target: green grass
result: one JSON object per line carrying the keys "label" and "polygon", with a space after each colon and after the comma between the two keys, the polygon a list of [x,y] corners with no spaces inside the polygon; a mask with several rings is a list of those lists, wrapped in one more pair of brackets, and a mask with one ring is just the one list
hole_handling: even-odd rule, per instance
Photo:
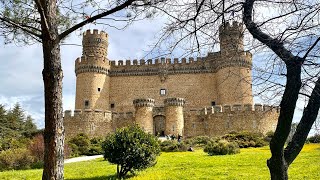
{"label": "green grass", "polygon": [[[224,179],[237,179],[260,180],[269,179],[269,172],[265,162],[270,156],[270,152],[267,146],[262,148],[241,149],[241,154],[220,156],[209,156],[201,150],[197,150],[194,152],[185,152],[163,153],[161,155],[158,159],[156,166],[140,172],[135,176],[130,177],[129,179],[136,180],[142,180],[162,179],[166,180],[187,179],[215,179],[219,180]],[[113,179],[116,171],[116,166],[110,164],[102,159],[98,159],[92,161],[73,163],[65,165],[65,179],[72,180],[96,180]],[[307,144],[289,169],[289,179],[301,180],[304,179],[320,179],[320,144]],[[41,179],[42,170],[20,170],[18,171],[12,171],[0,172],[0,180]]]}

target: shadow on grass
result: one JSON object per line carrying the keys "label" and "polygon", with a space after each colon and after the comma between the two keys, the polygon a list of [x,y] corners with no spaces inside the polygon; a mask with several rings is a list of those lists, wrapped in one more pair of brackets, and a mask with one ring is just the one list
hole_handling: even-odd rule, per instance
{"label": "shadow on grass", "polygon": [[[94,177],[88,178],[69,178],[65,180],[117,180],[117,178],[116,173],[115,175],[101,176]],[[127,179],[136,176],[132,174],[128,174],[130,175],[126,175],[123,179]]]}

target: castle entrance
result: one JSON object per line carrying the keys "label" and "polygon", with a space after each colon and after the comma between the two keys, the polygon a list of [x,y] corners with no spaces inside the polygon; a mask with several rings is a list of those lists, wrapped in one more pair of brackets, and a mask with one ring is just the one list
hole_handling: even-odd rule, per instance
{"label": "castle entrance", "polygon": [[161,115],[158,115],[153,118],[154,130],[154,134],[157,135],[161,136],[165,136],[165,116]]}

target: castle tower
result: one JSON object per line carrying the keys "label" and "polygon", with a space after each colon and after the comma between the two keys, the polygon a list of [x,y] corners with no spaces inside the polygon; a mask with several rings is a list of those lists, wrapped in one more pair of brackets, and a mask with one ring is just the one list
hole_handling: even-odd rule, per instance
{"label": "castle tower", "polygon": [[108,35],[102,31],[99,33],[97,29],[92,32],[88,30],[84,33],[82,42],[83,46],[83,52],[82,57],[77,59],[75,63],[76,83],[76,92],[75,109],[96,109],[105,110],[109,109],[109,100],[110,80],[109,73],[110,65],[107,57],[108,39]]}
{"label": "castle tower", "polygon": [[216,84],[218,96],[218,104],[253,104],[252,93],[252,56],[250,52],[245,52],[243,45],[243,26],[241,23],[233,22],[233,24],[226,23],[220,26],[219,30],[220,46],[221,55],[220,60],[218,64],[218,70],[216,74]]}
{"label": "castle tower", "polygon": [[185,103],[185,100],[182,98],[168,98],[164,100],[165,109],[166,121],[166,125],[165,134],[168,135],[173,134],[177,136],[178,134],[183,135],[184,124],[183,107]]}
{"label": "castle tower", "polygon": [[149,99],[135,99],[133,102],[135,109],[135,122],[142,128],[147,132],[152,133],[153,133],[153,115],[154,99]]}

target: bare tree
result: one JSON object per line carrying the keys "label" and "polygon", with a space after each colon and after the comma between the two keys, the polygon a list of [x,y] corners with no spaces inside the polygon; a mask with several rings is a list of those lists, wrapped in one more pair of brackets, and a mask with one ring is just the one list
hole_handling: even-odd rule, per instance
{"label": "bare tree", "polygon": [[[217,38],[218,29],[220,25],[225,26],[226,21],[242,21],[247,29],[244,33],[248,36],[255,39],[254,43],[247,43],[246,48],[257,51],[264,51],[265,57],[259,57],[258,65],[265,64],[269,68],[264,68],[260,66],[256,67],[264,75],[260,75],[259,85],[263,87],[265,93],[280,97],[280,113],[274,137],[272,139],[270,145],[272,156],[267,163],[271,175],[271,179],[288,179],[288,168],[298,155],[302,149],[309,132],[317,117],[320,105],[320,61],[319,57],[320,47],[320,1],[288,0],[271,1],[265,0],[256,1],[254,0],[219,0],[215,1],[209,0],[190,0],[188,1],[170,1],[162,6],[155,7],[162,13],[166,14],[171,20],[166,26],[157,45],[162,43],[171,42],[169,48],[170,52],[180,46],[188,47],[190,53],[204,49],[209,50],[214,48],[213,44],[220,42]],[[286,147],[285,142],[290,132],[291,126],[299,95],[307,98],[308,102],[303,111],[303,114],[290,143]]]}
{"label": "bare tree", "polygon": [[64,133],[62,107],[62,82],[63,74],[61,66],[60,51],[60,43],[71,33],[89,23],[103,23],[104,25],[113,27],[115,22],[124,21],[125,25],[129,24],[139,17],[149,16],[153,12],[149,9],[150,5],[154,5],[162,1],[160,0],[67,0],[0,0],[0,35],[4,37],[4,43],[21,43],[26,44],[41,43],[43,50],[43,60],[44,67],[42,72],[44,84],[45,104],[45,125],[44,138],[45,144],[44,167],[42,179],[64,179],[63,169]]}

